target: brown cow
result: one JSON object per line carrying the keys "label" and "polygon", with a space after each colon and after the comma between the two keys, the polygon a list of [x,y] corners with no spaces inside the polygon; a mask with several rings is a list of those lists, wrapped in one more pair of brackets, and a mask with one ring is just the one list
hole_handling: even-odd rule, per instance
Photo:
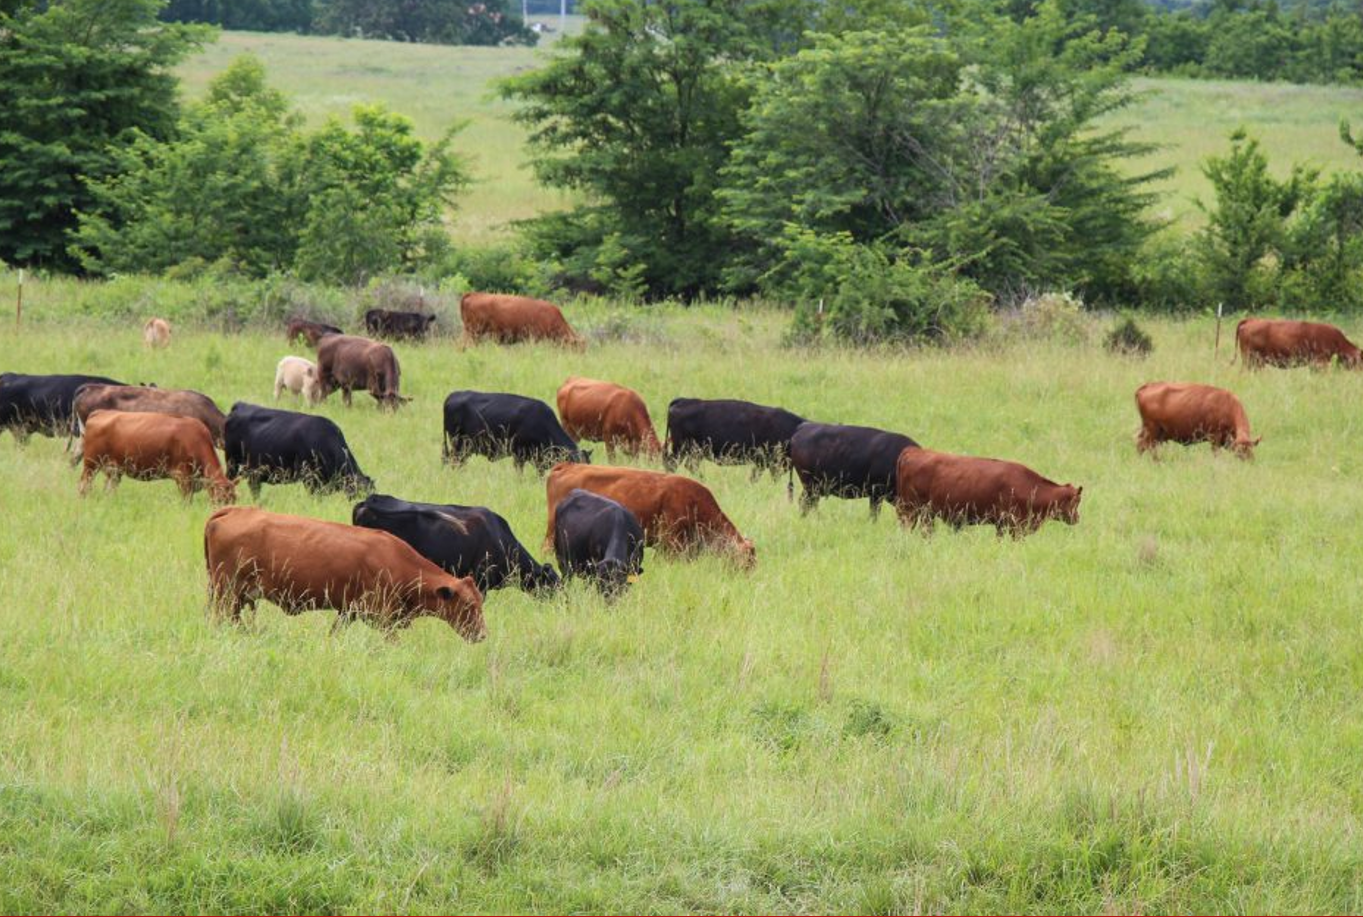
{"label": "brown cow", "polygon": [[399,395],[400,368],[395,354],[388,345],[358,336],[331,334],[320,339],[317,352],[318,399],[324,399],[337,388],[342,390],[344,403],[348,406],[352,405],[351,392],[356,389],[367,390],[376,400],[380,408],[394,409],[411,399]]}
{"label": "brown cow", "polygon": [[222,448],[224,441],[225,416],[210,397],[196,391],[184,389],[162,389],[146,386],[86,384],[78,390],[73,403],[73,416],[77,433],[90,415],[98,410],[111,410],[127,412],[153,412],[194,418],[203,423],[209,430],[215,446]]}
{"label": "brown cow", "polygon": [[623,467],[597,466],[565,462],[554,466],[547,479],[549,515],[546,544],[552,546],[555,529],[555,508],[577,487],[612,499],[629,509],[638,519],[644,530],[646,543],[669,552],[680,553],[704,547],[730,554],[742,567],[751,568],[755,563],[755,549],[751,540],[744,538],[723,512],[709,489],[695,480],[679,475]]}
{"label": "brown cow", "polygon": [[151,318],[144,324],[143,333],[143,341],[145,346],[153,348],[163,348],[169,345],[171,337],[171,326],[167,320],[160,318]]}
{"label": "brown cow", "polygon": [[577,347],[584,347],[586,342],[572,330],[558,306],[547,301],[520,296],[473,292],[462,296],[460,306],[466,344],[472,343],[486,337],[501,343],[513,343],[530,340],[547,340],[560,342]]}
{"label": "brown cow", "polygon": [[194,418],[145,412],[97,411],[87,418],[83,443],[83,467],[78,493],[86,496],[95,475],[102,470],[107,474],[107,488],[116,487],[123,473],[140,480],[154,480],[168,477],[176,481],[186,501],[207,483],[213,502],[221,504],[235,502],[235,486],[225,475],[206,426]]}
{"label": "brown cow", "polygon": [[320,339],[324,336],[331,334],[342,334],[342,329],[332,325],[296,318],[288,320],[286,327],[286,342],[292,343],[301,337],[307,344],[315,349]]}
{"label": "brown cow", "polygon": [[362,616],[384,628],[408,627],[416,618],[429,615],[445,621],[470,643],[486,637],[482,596],[471,577],[455,578],[397,537],[385,531],[269,512],[252,507],[232,507],[216,511],[205,524],[204,541],[211,605],[234,621],[260,598],[273,602],[289,615],[312,609],[328,608],[338,611],[338,624]]}
{"label": "brown cow", "polygon": [[896,468],[897,507],[902,524],[912,526],[921,524],[929,532],[936,518],[941,518],[958,528],[965,524],[993,524],[1001,538],[1007,530],[1016,538],[1035,532],[1048,519],[1060,519],[1071,525],[1078,523],[1082,487],[1056,484],[1019,463],[946,453],[912,446],[901,451]]}
{"label": "brown cow", "polygon": [[1237,397],[1227,390],[1203,384],[1156,382],[1140,386],[1135,396],[1143,425],[1137,436],[1137,453],[1154,450],[1160,442],[1171,441],[1187,444],[1209,441],[1214,451],[1222,447],[1231,448],[1241,459],[1252,459],[1254,449],[1262,438],[1251,439],[1249,422],[1245,410]]}
{"label": "brown cow", "polygon": [[565,430],[572,438],[604,441],[608,459],[613,458],[617,446],[630,455],[646,454],[654,459],[661,454],[662,446],[657,437],[644,401],[635,391],[613,383],[578,377],[569,377],[557,392],[557,406]]}
{"label": "brown cow", "polygon": [[1285,367],[1308,363],[1320,367],[1328,366],[1334,357],[1350,368],[1363,368],[1363,352],[1349,341],[1339,328],[1328,324],[1302,321],[1247,318],[1238,323],[1236,333],[1237,353],[1243,360],[1246,367],[1251,369],[1266,365]]}

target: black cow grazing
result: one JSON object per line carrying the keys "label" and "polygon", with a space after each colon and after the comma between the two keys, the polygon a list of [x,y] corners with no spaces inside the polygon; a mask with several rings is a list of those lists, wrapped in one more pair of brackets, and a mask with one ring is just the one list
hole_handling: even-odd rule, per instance
{"label": "black cow grazing", "polygon": [[581,575],[595,580],[600,591],[610,599],[626,590],[631,577],[643,573],[644,534],[641,524],[632,512],[616,501],[576,487],[557,506],[554,512],[554,546],[559,565],[565,577]]}
{"label": "black cow grazing", "polygon": [[353,499],[373,490],[373,481],[362,473],[339,427],[329,418],[237,402],[228,415],[225,428],[226,471],[229,478],[247,477],[253,497],[258,497],[261,484],[304,483],[310,493],[319,494],[342,490]]}
{"label": "black cow grazing", "polygon": [[802,515],[815,507],[820,497],[831,496],[846,499],[869,498],[872,518],[878,516],[881,502],[896,499],[896,469],[899,455],[906,448],[919,445],[907,436],[874,428],[806,422],[797,429],[790,439],[790,460],[793,472],[799,476],[803,487],[801,502]]}
{"label": "black cow grazing", "polygon": [[120,385],[124,384],[106,377],[87,375],[32,375],[4,372],[0,377],[0,431],[9,430],[22,445],[33,432],[49,437],[66,436],[70,433],[73,414],[73,404],[78,388],[89,383]]}
{"label": "black cow grazing", "polygon": [[541,475],[558,462],[590,463],[590,451],[580,449],[562,428],[552,408],[542,401],[514,394],[455,391],[448,396],[444,405],[444,434],[443,457],[446,462],[457,464],[469,455],[482,455],[493,461],[506,456],[513,457],[518,472],[530,461]]}
{"label": "black cow grazing", "polygon": [[702,458],[724,464],[752,464],[754,481],[765,467],[775,475],[789,466],[789,439],[804,419],[782,408],[769,407],[739,400],[678,398],[669,403],[664,463],[668,471],[674,471],[679,461],[685,462],[694,473]]}
{"label": "black cow grazing", "polygon": [[472,576],[482,593],[512,584],[529,593],[548,593],[560,586],[560,578],[551,565],[538,563],[516,537],[507,521],[500,515],[485,507],[408,502],[391,496],[374,495],[355,505],[351,518],[355,525],[387,531],[405,541],[426,558],[456,577]]}
{"label": "black cow grazing", "polygon": [[381,309],[370,309],[365,314],[365,326],[368,332],[378,337],[397,339],[407,338],[414,339],[421,339],[427,336],[437,316],[413,312],[393,311]]}

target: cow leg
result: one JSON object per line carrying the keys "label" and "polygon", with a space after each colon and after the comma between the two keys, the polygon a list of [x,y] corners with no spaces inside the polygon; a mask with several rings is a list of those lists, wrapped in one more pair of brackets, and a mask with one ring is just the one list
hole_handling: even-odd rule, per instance
{"label": "cow leg", "polygon": [[118,467],[113,465],[105,467],[106,481],[105,492],[111,492],[115,490],[121,481],[122,472]]}
{"label": "cow leg", "polygon": [[343,387],[342,390],[343,403],[348,408],[352,406],[352,393],[350,387]]}
{"label": "cow leg", "polygon": [[763,471],[762,465],[758,463],[754,463],[751,467],[749,480],[750,484],[756,484],[761,476]]}
{"label": "cow leg", "polygon": [[78,493],[82,498],[88,494],[92,481],[98,470],[97,463],[89,459],[85,459],[85,463],[83,468],[78,487]]}
{"label": "cow leg", "polygon": [[192,472],[178,472],[172,475],[179,488],[182,498],[186,502],[191,501],[197,489],[195,477]]}
{"label": "cow leg", "polygon": [[800,507],[800,512],[802,516],[806,515],[818,505],[819,496],[807,484],[801,494]]}
{"label": "cow leg", "polygon": [[870,517],[873,522],[878,520],[881,506],[882,498],[878,496],[872,496],[870,499]]}
{"label": "cow leg", "polygon": [[247,479],[250,492],[253,500],[258,502],[261,489],[261,478],[257,475],[249,475]]}

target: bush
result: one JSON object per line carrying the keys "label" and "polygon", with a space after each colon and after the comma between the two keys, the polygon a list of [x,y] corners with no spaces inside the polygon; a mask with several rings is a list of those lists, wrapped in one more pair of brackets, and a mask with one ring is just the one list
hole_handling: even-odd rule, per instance
{"label": "bush", "polygon": [[1125,316],[1107,334],[1104,341],[1105,348],[1111,353],[1133,356],[1147,356],[1153,351],[1153,342],[1149,335],[1141,328],[1131,316]]}
{"label": "bush", "polygon": [[1071,344],[1087,344],[1091,338],[1092,332],[1091,321],[1084,311],[1083,301],[1069,292],[1050,292],[1029,297],[1010,317],[1006,327],[1012,335],[1038,340],[1048,340]]}
{"label": "bush", "polygon": [[[454,248],[445,258],[440,268],[442,276],[447,278],[462,277],[466,283],[466,290],[546,296],[550,289],[540,266],[525,255],[519,248],[512,245],[501,244],[483,247]],[[442,283],[442,288],[450,285]]]}
{"label": "bush", "polygon": [[1130,268],[1131,289],[1127,298],[1134,305],[1144,310],[1166,313],[1184,313],[1201,309],[1213,305],[1201,267],[1200,255],[1184,238],[1171,235],[1162,235],[1148,242]]}

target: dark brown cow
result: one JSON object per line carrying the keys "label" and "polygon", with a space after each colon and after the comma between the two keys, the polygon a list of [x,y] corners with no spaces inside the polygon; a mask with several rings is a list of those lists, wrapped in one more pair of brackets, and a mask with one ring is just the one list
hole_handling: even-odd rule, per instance
{"label": "dark brown cow", "polygon": [[151,412],[195,418],[209,429],[214,445],[221,449],[224,443],[224,428],[226,416],[209,396],[192,390],[164,389],[146,386],[87,384],[79,389],[73,404],[73,413],[78,430],[95,411],[110,410],[129,412]]}
{"label": "dark brown cow", "polygon": [[376,400],[381,408],[394,409],[409,400],[399,394],[400,370],[396,356],[388,345],[362,337],[346,335],[327,335],[319,341],[317,370],[319,399],[324,399],[337,388],[341,389],[346,406],[352,405],[351,394],[353,390],[367,390]]}
{"label": "dark brown cow", "polygon": [[1156,382],[1141,386],[1134,395],[1143,423],[1136,440],[1138,453],[1154,450],[1161,442],[1170,441],[1186,444],[1210,442],[1213,449],[1230,448],[1242,459],[1252,459],[1254,449],[1262,438],[1251,439],[1250,427],[1245,410],[1237,397],[1227,390],[1203,384]]}
{"label": "dark brown cow", "polygon": [[520,296],[474,292],[463,295],[460,305],[465,341],[471,344],[487,337],[504,344],[530,340],[550,340],[577,347],[584,347],[586,342],[572,330],[558,306],[547,301]]}
{"label": "dark brown cow", "polygon": [[78,491],[83,497],[88,492],[94,476],[101,471],[106,472],[108,488],[116,487],[123,473],[140,480],[170,478],[176,481],[184,498],[188,499],[206,484],[214,503],[231,503],[235,501],[235,486],[225,475],[206,426],[194,418],[143,412],[97,411],[87,418],[83,443],[83,468]]}
{"label": "dark brown cow", "polygon": [[695,480],[679,475],[620,467],[560,463],[553,468],[546,481],[549,514],[546,544],[552,546],[555,530],[555,509],[574,489],[579,488],[614,500],[633,512],[643,527],[647,544],[675,554],[706,547],[730,555],[743,567],[750,568],[755,564],[755,550],[751,540],[744,538],[723,512],[709,489]]}
{"label": "dark brown cow", "polygon": [[994,524],[1000,537],[1009,531],[1015,538],[1037,531],[1046,519],[1060,519],[1071,525],[1078,523],[1082,487],[1057,484],[1016,462],[965,456],[914,447],[904,449],[897,462],[896,476],[897,506],[901,522],[909,526],[921,525],[929,532],[938,517],[958,528],[965,524]]}
{"label": "dark brown cow", "polygon": [[558,411],[565,429],[575,440],[590,439],[604,442],[608,458],[613,458],[617,446],[630,455],[646,454],[654,459],[661,454],[662,446],[657,437],[645,403],[640,395],[631,389],[609,382],[570,376],[557,392]]}
{"label": "dark brown cow", "polygon": [[1287,367],[1308,363],[1319,367],[1328,366],[1334,357],[1350,368],[1363,368],[1363,352],[1349,341],[1340,329],[1330,324],[1300,321],[1247,318],[1238,323],[1236,333],[1237,351],[1247,368],[1257,368],[1264,365]]}
{"label": "dark brown cow", "polygon": [[286,328],[286,342],[292,343],[301,338],[305,340],[309,346],[316,347],[320,339],[326,335],[343,333],[341,328],[330,325],[297,318],[289,319]]}
{"label": "dark brown cow", "polygon": [[266,511],[251,507],[233,507],[216,511],[205,524],[204,546],[209,578],[210,603],[232,620],[239,620],[243,607],[252,607],[260,597],[277,604],[287,615],[324,607],[338,611],[338,623],[360,616],[385,628],[406,627],[421,615],[443,619],[470,643],[486,637],[482,596],[471,577],[455,578],[416,552],[410,545],[388,532]]}

